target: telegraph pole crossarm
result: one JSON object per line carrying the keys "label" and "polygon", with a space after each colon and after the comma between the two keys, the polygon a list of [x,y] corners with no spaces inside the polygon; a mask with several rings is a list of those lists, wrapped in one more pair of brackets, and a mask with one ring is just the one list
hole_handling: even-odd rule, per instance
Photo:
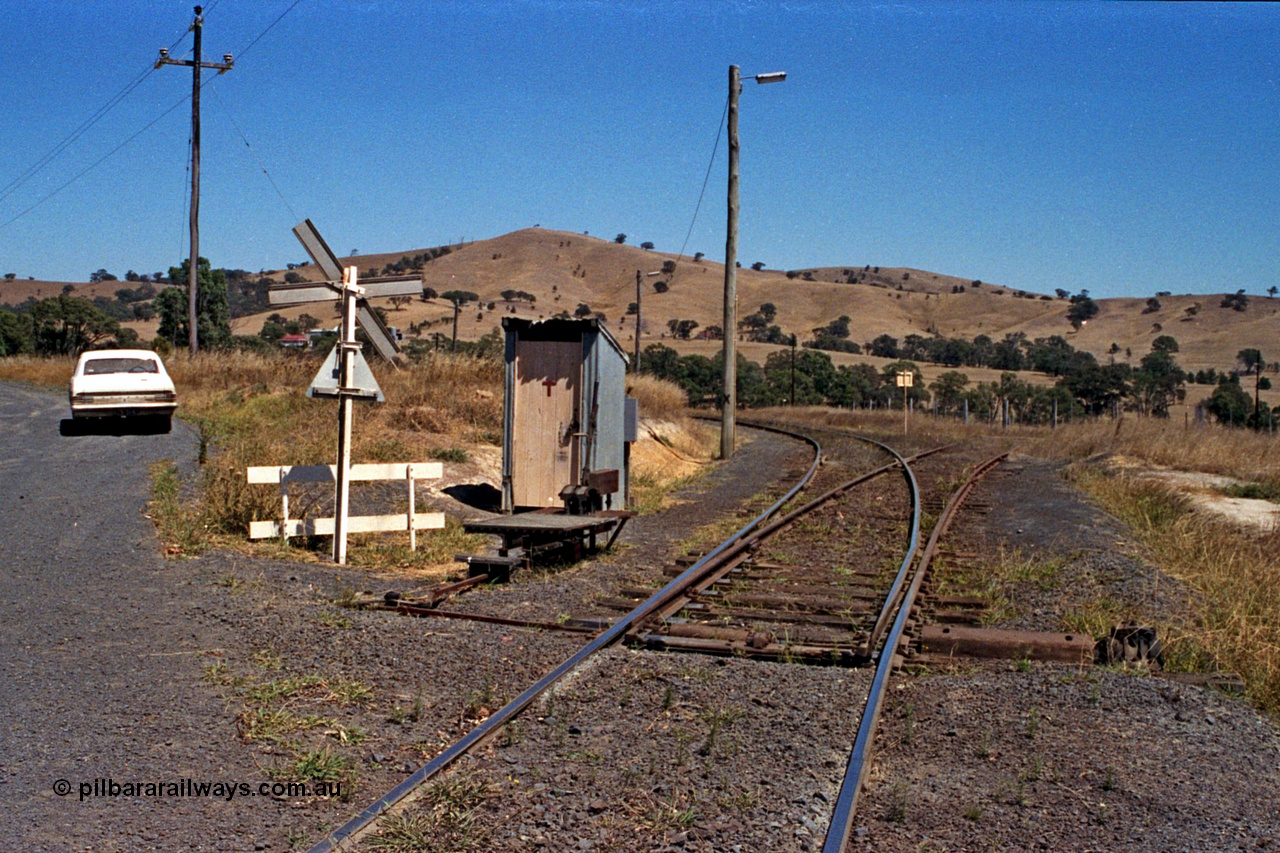
{"label": "telegraph pole crossarm", "polygon": [[169,57],[167,49],[161,48],[154,66],[157,69],[164,65],[175,65],[193,68],[191,152],[192,150],[190,221],[190,250],[188,280],[188,300],[189,346],[191,355],[196,355],[199,349],[198,336],[198,316],[199,198],[200,176],[200,94],[202,69],[212,69],[221,74],[232,69],[234,62],[231,54],[224,54],[222,63],[202,62],[202,6],[194,6],[195,17],[191,27],[193,34],[193,60],[179,60]]}

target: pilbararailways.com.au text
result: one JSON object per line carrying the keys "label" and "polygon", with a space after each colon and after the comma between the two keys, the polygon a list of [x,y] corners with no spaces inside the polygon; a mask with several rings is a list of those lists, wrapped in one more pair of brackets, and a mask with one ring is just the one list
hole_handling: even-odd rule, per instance
{"label": "pilbararailways.com.au text", "polygon": [[141,798],[218,798],[230,802],[236,798],[261,797],[341,797],[341,782],[315,781],[311,783],[297,782],[262,782],[257,784],[231,781],[204,782],[186,778],[173,781],[145,781],[131,780],[120,783],[109,777],[79,782],[74,788],[69,780],[59,779],[53,783],[53,791],[59,796],[66,796],[76,790],[80,801],[92,798],[136,797]]}

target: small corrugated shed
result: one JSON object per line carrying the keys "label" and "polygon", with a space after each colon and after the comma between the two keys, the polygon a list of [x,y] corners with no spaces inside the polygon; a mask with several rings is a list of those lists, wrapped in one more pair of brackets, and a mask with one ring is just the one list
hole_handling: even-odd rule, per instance
{"label": "small corrugated shed", "polygon": [[502,507],[505,512],[562,505],[565,486],[597,489],[605,506],[623,510],[629,491],[629,440],[634,440],[634,407],[629,419],[625,385],[628,359],[620,345],[596,319],[558,319],[537,321],[506,317],[501,321],[505,332],[505,364]]}

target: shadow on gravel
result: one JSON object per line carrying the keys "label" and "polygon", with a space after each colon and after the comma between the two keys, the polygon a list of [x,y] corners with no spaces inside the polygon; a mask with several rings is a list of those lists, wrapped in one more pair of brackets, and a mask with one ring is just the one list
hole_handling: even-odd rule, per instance
{"label": "shadow on gravel", "polygon": [[485,483],[477,484],[460,484],[442,489],[443,493],[461,503],[474,508],[490,512],[499,512],[501,503],[501,492],[492,485]]}
{"label": "shadow on gravel", "polygon": [[72,437],[95,435],[106,436],[147,435],[158,435],[171,433],[171,419],[165,416],[142,416],[131,418],[65,418],[60,421],[59,432],[61,436]]}

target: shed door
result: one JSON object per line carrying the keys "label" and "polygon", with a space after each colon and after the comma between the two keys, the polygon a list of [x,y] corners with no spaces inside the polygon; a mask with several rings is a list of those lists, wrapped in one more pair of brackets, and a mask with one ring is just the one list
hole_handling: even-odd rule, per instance
{"label": "shed door", "polygon": [[531,341],[518,340],[516,344],[515,360],[516,366],[514,413],[512,428],[512,493],[514,506],[559,506],[559,492],[565,485],[576,484],[580,463],[578,454],[580,442],[574,435],[584,430],[577,412],[582,359],[581,342]]}

